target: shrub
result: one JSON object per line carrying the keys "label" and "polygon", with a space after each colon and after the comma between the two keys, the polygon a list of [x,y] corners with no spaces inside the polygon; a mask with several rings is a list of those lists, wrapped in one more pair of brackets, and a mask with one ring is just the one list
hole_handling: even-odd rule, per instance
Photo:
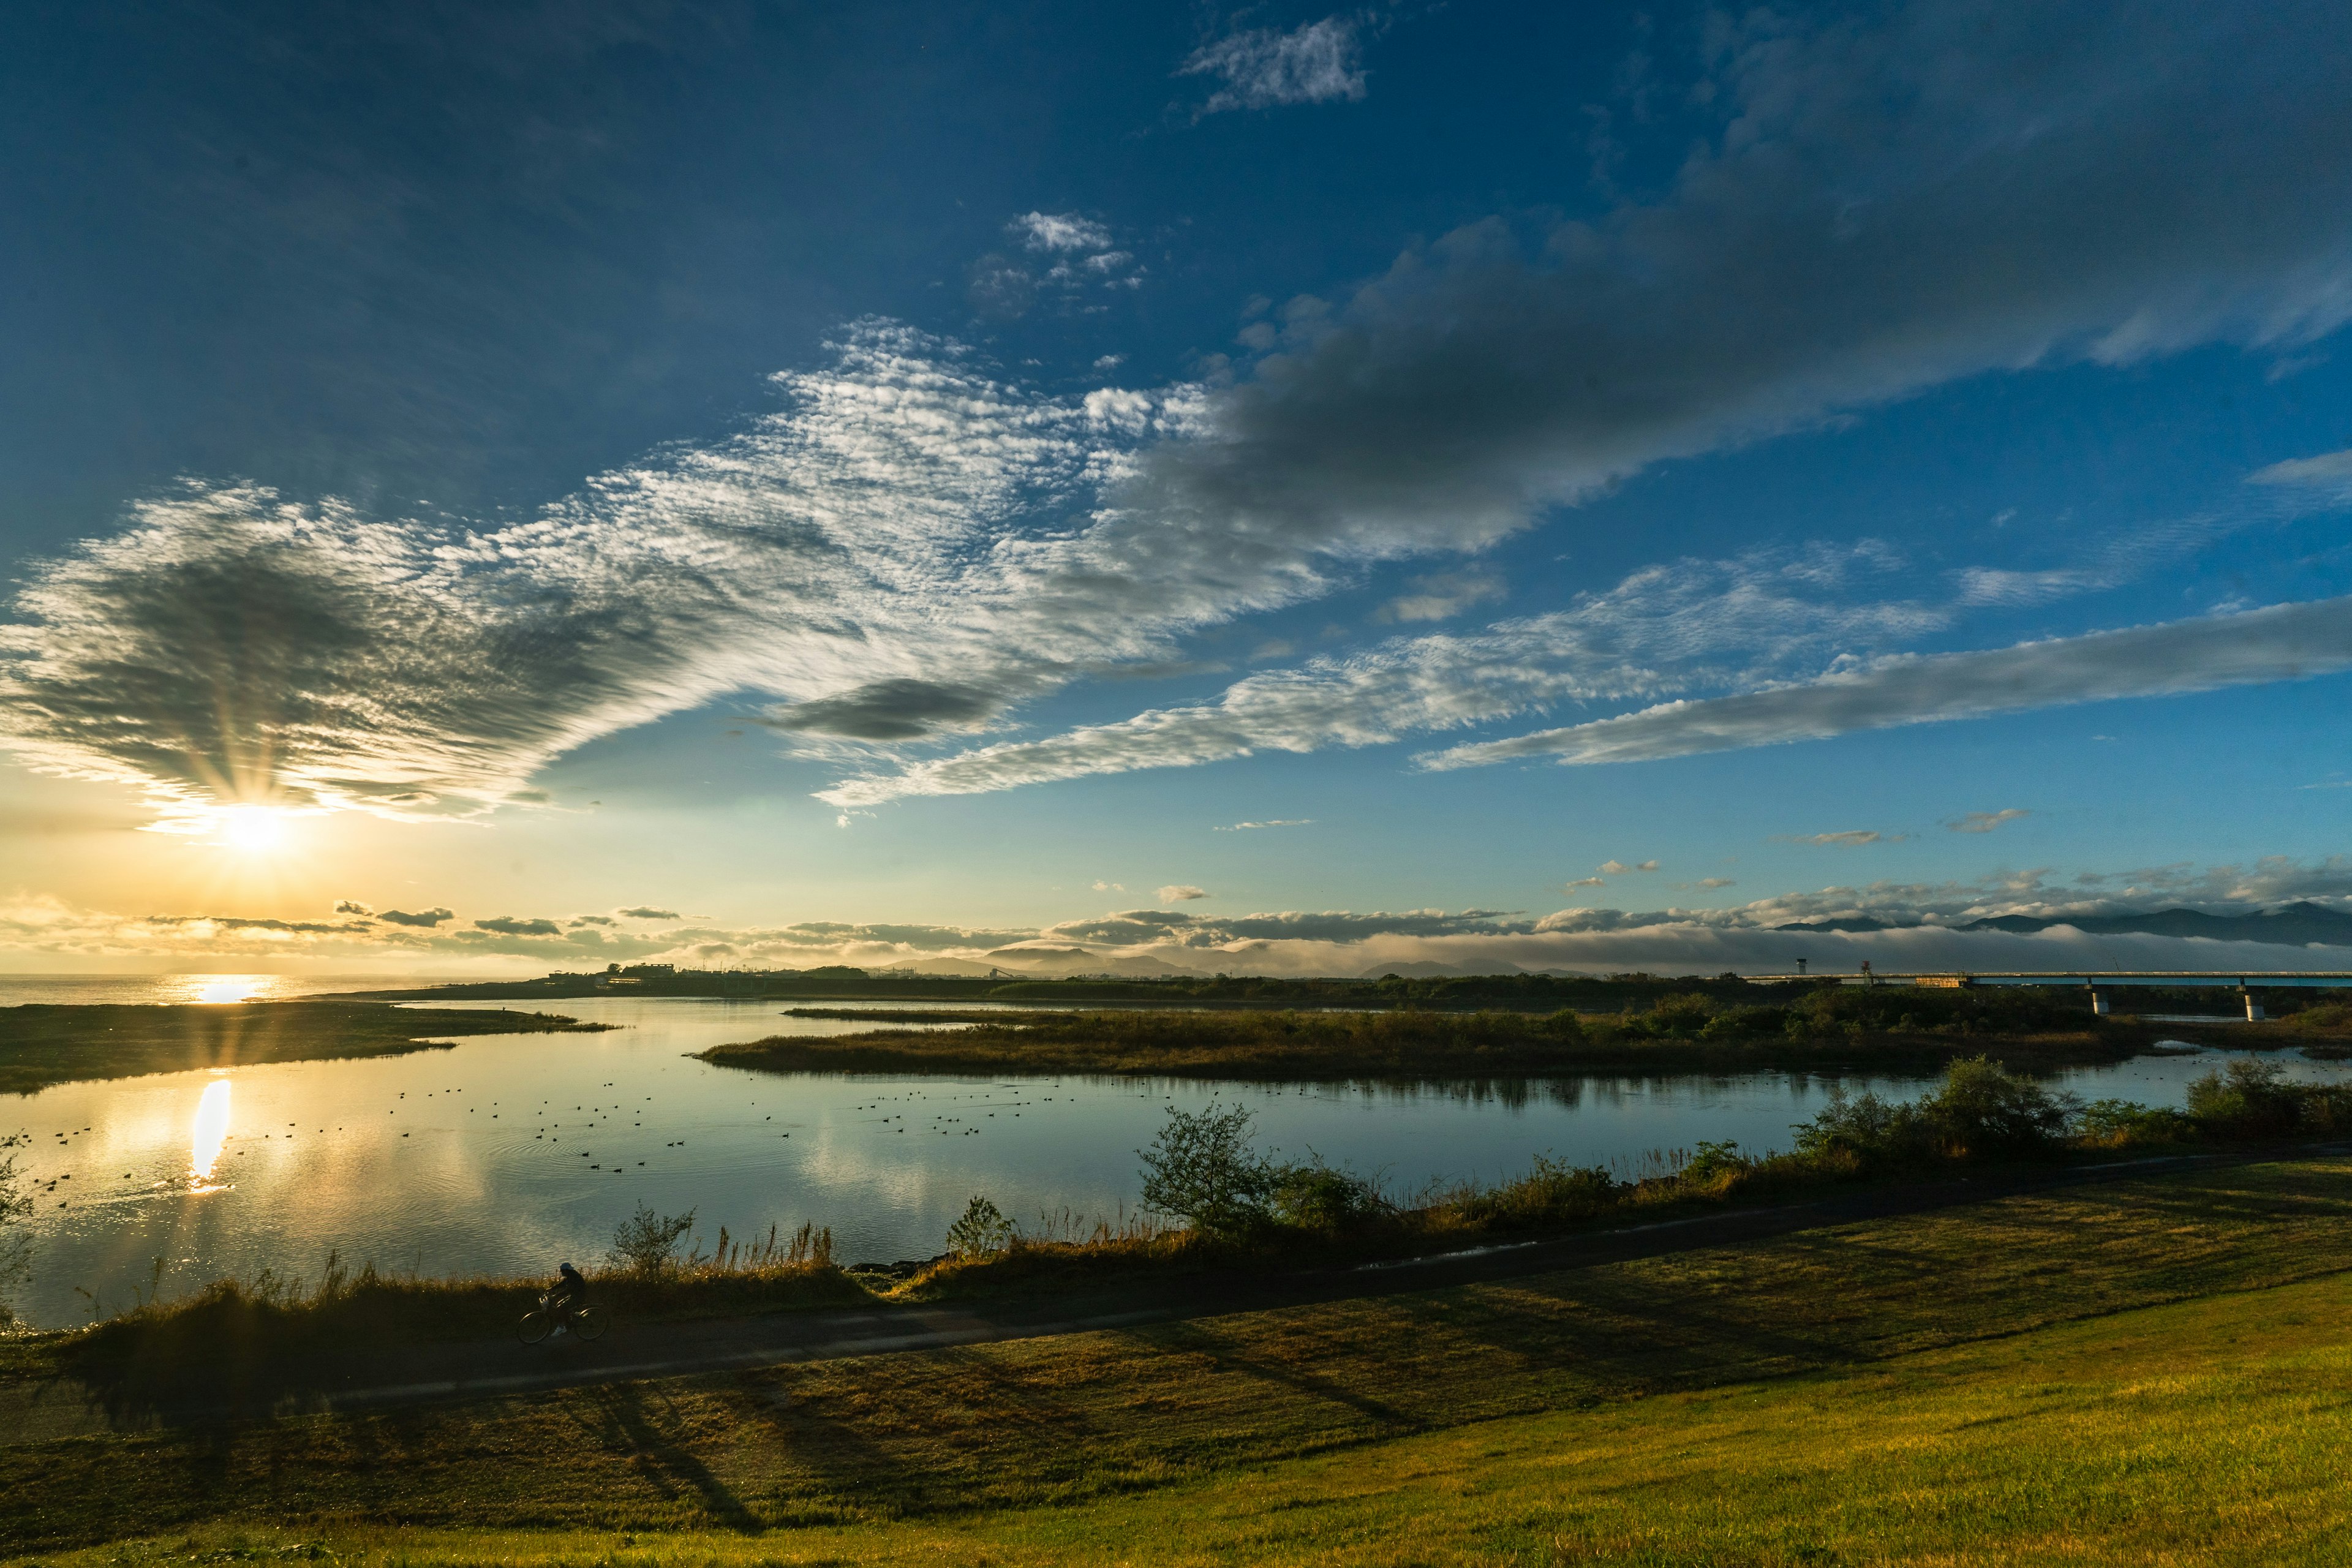
{"label": "shrub", "polygon": [[2190,1141],[2197,1135],[2197,1125],[2187,1114],[2167,1108],[2152,1108],[2122,1100],[2104,1099],[2081,1107],[2074,1115],[2074,1125],[2077,1138],[2091,1145],[2115,1149],[2172,1144]]}
{"label": "shrub", "polygon": [[15,1326],[15,1317],[5,1295],[29,1274],[30,1239],[24,1224],[34,1209],[33,1200],[18,1191],[18,1150],[29,1144],[29,1134],[22,1132],[0,1137],[0,1331]]}
{"label": "shrub", "polygon": [[1014,1226],[986,1196],[974,1194],[962,1215],[950,1227],[945,1240],[950,1256],[965,1260],[992,1257],[1009,1249],[1015,1236]]}
{"label": "shrub", "polygon": [[1605,1166],[1573,1167],[1539,1154],[1530,1174],[1497,1187],[1465,1190],[1453,1196],[1453,1205],[1465,1221],[1505,1228],[1528,1227],[1592,1215],[1614,1206],[1626,1189]]}
{"label": "shrub", "polygon": [[1327,1232],[1339,1232],[1359,1228],[1392,1212],[1392,1207],[1372,1182],[1316,1161],[1278,1170],[1270,1193],[1272,1214],[1284,1224]]}
{"label": "shrub", "polygon": [[1683,1179],[1695,1183],[1707,1183],[1726,1174],[1745,1172],[1752,1163],[1740,1153],[1737,1142],[1701,1141],[1694,1154],[1678,1173]]}
{"label": "shrub", "polygon": [[662,1216],[642,1203],[635,1215],[616,1226],[607,1265],[616,1271],[648,1279],[671,1272],[678,1264],[677,1247],[695,1225],[695,1210],[677,1215]]}
{"label": "shrub", "polygon": [[1267,1218],[1267,1205],[1280,1173],[1249,1142],[1252,1114],[1244,1106],[1234,1105],[1190,1112],[1170,1106],[1167,1121],[1149,1149],[1137,1152],[1143,1162],[1141,1196],[1147,1208],[1181,1217],[1209,1235],[1234,1236],[1250,1231]]}
{"label": "shrub", "polygon": [[2074,1103],[1980,1056],[1951,1063],[1938,1090],[1912,1103],[1889,1103],[1869,1090],[1851,1098],[1837,1085],[1812,1121],[1794,1127],[1798,1152],[1808,1156],[1852,1155],[1865,1165],[1916,1163],[1933,1159],[2032,1154],[2054,1149],[2076,1108]]}

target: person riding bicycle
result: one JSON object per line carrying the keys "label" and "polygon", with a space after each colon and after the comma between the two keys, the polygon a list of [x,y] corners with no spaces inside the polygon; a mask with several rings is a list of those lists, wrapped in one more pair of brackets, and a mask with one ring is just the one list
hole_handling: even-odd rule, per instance
{"label": "person riding bicycle", "polygon": [[586,1281],[572,1263],[566,1261],[560,1265],[558,1280],[547,1294],[547,1306],[550,1312],[561,1319],[574,1315],[586,1303]]}

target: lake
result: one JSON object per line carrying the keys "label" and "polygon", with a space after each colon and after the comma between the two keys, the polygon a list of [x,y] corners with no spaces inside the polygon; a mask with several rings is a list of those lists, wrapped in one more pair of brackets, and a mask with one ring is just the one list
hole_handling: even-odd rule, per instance
{"label": "lake", "polygon": [[[66,1085],[0,1102],[0,1125],[34,1133],[24,1166],[35,1184],[35,1277],[16,1300],[29,1321],[58,1327],[129,1304],[159,1258],[167,1294],[226,1275],[317,1275],[331,1247],[350,1262],[431,1274],[549,1274],[567,1258],[593,1270],[619,1221],[643,1202],[666,1214],[695,1210],[705,1240],[811,1223],[832,1226],[843,1262],[929,1257],[975,1192],[1033,1227],[1041,1215],[1117,1218],[1137,1202],[1137,1156],[1171,1104],[1247,1103],[1267,1144],[1387,1177],[1392,1190],[1518,1173],[1538,1154],[1630,1169],[1653,1152],[1727,1138],[1752,1151],[1789,1146],[1790,1126],[1818,1110],[1829,1082],[1801,1073],[1651,1079],[1582,1078],[1521,1085],[1286,1086],[1096,1079],[890,1078],[756,1074],[688,1059],[706,1047],[782,1033],[839,1034],[872,1025],[783,1016],[783,1002],[597,998],[511,1005],[621,1026],[608,1034],[481,1037],[400,1058],[273,1065]],[[2077,1093],[2174,1105],[2221,1052],[2069,1071],[2059,1081]],[[2287,1057],[2294,1077],[2334,1081],[2347,1067]],[[1916,1081],[1847,1079],[1901,1095]]]}

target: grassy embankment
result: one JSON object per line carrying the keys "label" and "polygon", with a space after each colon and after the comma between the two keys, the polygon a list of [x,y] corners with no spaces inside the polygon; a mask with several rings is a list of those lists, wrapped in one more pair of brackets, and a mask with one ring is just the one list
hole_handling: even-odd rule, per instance
{"label": "grassy embankment", "polygon": [[1615,1014],[1412,1011],[1245,1013],[1178,1010],[1017,1013],[940,1010],[918,1015],[845,1008],[793,1010],[798,1016],[894,1022],[965,1023],[959,1030],[889,1028],[835,1037],[778,1037],[701,1052],[712,1064],[774,1071],[938,1072],[1057,1072],[1228,1078],[1253,1080],[1513,1077],[1583,1072],[1888,1071],[1930,1073],[1960,1058],[1989,1053],[2018,1071],[2117,1061],[2197,1029],[2093,1016],[2080,996],[2034,988],[1949,990],[1818,987],[1780,1001],[1745,1004],[1711,991],[1669,994],[1639,1010]]}
{"label": "grassy embankment", "polygon": [[2115,1563],[2338,1561],[2352,1507],[2339,1479],[2351,1452],[2352,1162],[2328,1160],[2157,1176],[1502,1283],[1093,1333],[407,1410],[62,1440],[0,1450],[0,1540],[58,1560],[132,1563],[334,1557],[404,1563],[1134,1562]]}
{"label": "grassy embankment", "polygon": [[496,1034],[592,1031],[609,1027],[541,1014],[481,1010],[401,1008],[383,1004],[309,1000],[232,1005],[25,1005],[0,1009],[0,1092],[28,1094],[59,1082],[287,1061],[373,1057],[432,1048],[448,1037]]}

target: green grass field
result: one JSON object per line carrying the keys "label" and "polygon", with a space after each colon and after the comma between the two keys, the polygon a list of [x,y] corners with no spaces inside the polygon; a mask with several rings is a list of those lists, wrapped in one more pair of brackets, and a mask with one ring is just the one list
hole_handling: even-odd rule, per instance
{"label": "green grass field", "polygon": [[0,1542],[88,1563],[275,1559],[310,1552],[400,1562],[1463,1562],[1689,1563],[2341,1562],[2352,1542],[2339,1478],[2352,1433],[2352,1163],[2335,1159],[2147,1178],[1515,1281],[1097,1333],[387,1413],[58,1441],[0,1450]]}

